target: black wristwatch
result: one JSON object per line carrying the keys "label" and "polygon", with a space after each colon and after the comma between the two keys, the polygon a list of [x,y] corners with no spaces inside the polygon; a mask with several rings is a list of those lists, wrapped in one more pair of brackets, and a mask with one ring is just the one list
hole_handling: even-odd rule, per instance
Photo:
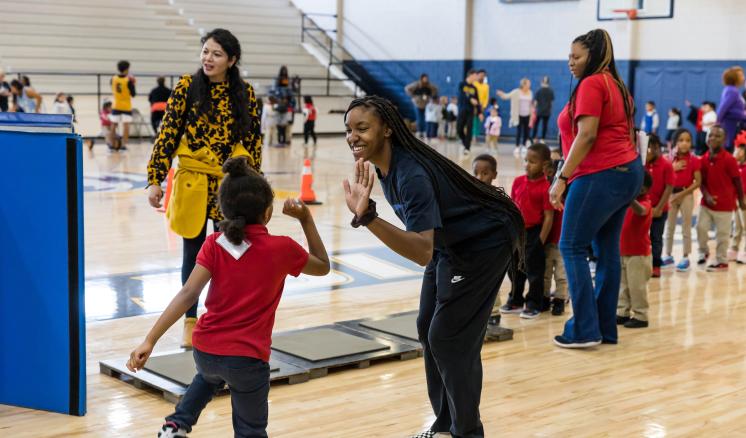
{"label": "black wristwatch", "polygon": [[363,215],[359,217],[356,214],[351,221],[351,225],[353,228],[357,228],[361,226],[366,226],[372,222],[379,215],[376,211],[376,205],[375,200],[369,199],[369,205],[367,211]]}
{"label": "black wristwatch", "polygon": [[557,178],[567,183],[569,178],[565,176],[560,173],[561,174],[558,174]]}

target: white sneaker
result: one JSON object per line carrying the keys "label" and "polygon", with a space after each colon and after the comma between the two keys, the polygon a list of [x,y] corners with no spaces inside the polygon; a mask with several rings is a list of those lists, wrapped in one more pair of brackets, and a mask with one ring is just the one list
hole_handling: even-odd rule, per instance
{"label": "white sneaker", "polygon": [[513,154],[516,158],[520,157],[520,152],[521,154],[520,147],[516,146],[514,149]]}
{"label": "white sneaker", "polygon": [[522,146],[520,149],[520,154],[521,158],[526,158],[527,154],[527,148],[526,146]]}
{"label": "white sneaker", "polygon": [[166,422],[162,427],[157,436],[159,438],[187,438],[187,433],[186,429],[179,427],[176,423],[170,422]]}
{"label": "white sneaker", "polygon": [[727,252],[727,259],[729,262],[732,261],[736,261],[738,258],[738,251],[734,249],[728,249]]}
{"label": "white sneaker", "polygon": [[746,264],[746,251],[743,251],[739,253],[737,258],[736,261],[739,264]]}

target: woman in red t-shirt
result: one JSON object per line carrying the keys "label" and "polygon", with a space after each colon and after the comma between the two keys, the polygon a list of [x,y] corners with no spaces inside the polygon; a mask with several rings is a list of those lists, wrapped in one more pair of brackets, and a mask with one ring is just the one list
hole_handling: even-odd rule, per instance
{"label": "woman in red t-shirt", "polygon": [[[596,29],[576,38],[572,43],[569,58],[569,68],[578,82],[558,120],[565,161],[550,190],[550,198],[555,208],[564,209],[560,248],[566,269],[574,316],[566,324],[562,335],[555,337],[555,345],[567,348],[587,348],[603,343],[617,344],[616,310],[621,278],[620,238],[625,213],[630,203],[638,194],[642,184],[643,168],[634,143],[633,101],[616,68],[611,39],[607,32],[601,29]],[[588,248],[592,244],[597,258],[595,291],[587,259]],[[568,191],[563,205],[562,196]]]}

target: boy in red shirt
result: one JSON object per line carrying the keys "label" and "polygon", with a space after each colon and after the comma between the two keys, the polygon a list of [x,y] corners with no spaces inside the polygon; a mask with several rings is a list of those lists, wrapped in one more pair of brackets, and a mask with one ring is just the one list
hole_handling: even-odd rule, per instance
{"label": "boy in red shirt", "polygon": [[[542,310],[548,310],[551,306],[551,314],[558,317],[564,313],[564,309],[568,296],[567,278],[563,260],[558,246],[561,233],[562,221],[562,211],[555,209],[553,213],[553,220],[552,227],[544,247],[545,255],[544,296],[544,306]],[[551,183],[555,176],[559,164],[559,160],[553,160],[551,165],[547,168],[547,180]],[[553,276],[556,285],[556,289],[552,297],[551,291],[552,281]]]}
{"label": "boy in red shirt", "polygon": [[198,371],[184,396],[159,432],[158,437],[185,437],[214,393],[227,384],[230,388],[235,436],[265,436],[268,416],[269,363],[272,328],[287,274],[297,276],[302,272],[309,275],[324,276],[330,271],[329,260],[309,210],[302,202],[289,199],[284,203],[283,213],[300,221],[309,246],[310,255],[290,237],[269,235],[266,226],[272,215],[273,192],[268,182],[248,166],[245,157],[228,159],[223,166],[224,177],[219,190],[220,207],[226,219],[220,223],[221,232],[208,236],[197,257],[197,264],[182,289],[171,302],[148,334],[145,341],[132,352],[126,367],[132,371],[142,369],[158,340],[197,300],[206,283],[211,281],[206,303],[207,312],[199,319],[193,334],[194,358]]}
{"label": "boy in red shirt", "polygon": [[[544,246],[552,227],[554,210],[549,201],[549,190],[550,184],[545,175],[545,170],[551,161],[551,154],[548,146],[542,143],[535,143],[528,148],[525,160],[526,175],[519,176],[514,180],[511,192],[511,197],[519,208],[523,217],[526,229],[526,273],[516,269],[509,269],[512,285],[512,289],[507,303],[501,307],[501,313],[520,313],[520,317],[526,319],[533,319],[539,316],[541,311],[544,286],[545,260]],[[525,300],[523,295],[526,279],[529,283],[529,290]]]}
{"label": "boy in red shirt", "polygon": [[723,147],[725,140],[725,131],[721,126],[716,124],[710,128],[707,138],[708,151],[701,159],[702,186],[701,184],[702,198],[697,224],[697,234],[699,246],[699,254],[698,265],[704,265],[707,261],[709,254],[708,242],[709,238],[708,234],[713,222],[715,226],[717,247],[716,252],[716,262],[706,267],[709,272],[728,271],[727,250],[733,212],[736,208],[736,200],[741,209],[746,209],[742,185],[737,163],[734,157],[727,151]]}
{"label": "boy in red shirt", "polygon": [[632,201],[625,217],[621,235],[622,274],[617,310],[617,324],[629,328],[641,328],[648,327],[648,318],[647,283],[651,276],[651,241],[648,231],[653,220],[653,205],[648,194],[649,189],[654,184],[654,180],[650,173],[645,172],[642,189],[637,199]]}
{"label": "boy in red shirt", "polygon": [[[652,180],[652,185],[648,193],[653,209],[653,218],[650,230],[650,238],[652,246],[652,277],[659,278],[662,264],[663,236],[669,208],[668,201],[673,189],[674,170],[671,164],[661,153],[662,144],[658,136],[650,133],[645,170],[651,174]],[[673,267],[672,260],[666,267]]]}
{"label": "boy in red shirt", "polygon": [[[746,264],[746,250],[739,252],[740,243],[745,234],[746,222],[746,211],[738,209],[734,214],[735,228],[733,236],[731,240],[731,247],[728,252],[728,261],[734,260],[739,264]],[[746,187],[746,129],[736,137],[734,143],[735,147],[734,156],[738,164],[742,187]]]}

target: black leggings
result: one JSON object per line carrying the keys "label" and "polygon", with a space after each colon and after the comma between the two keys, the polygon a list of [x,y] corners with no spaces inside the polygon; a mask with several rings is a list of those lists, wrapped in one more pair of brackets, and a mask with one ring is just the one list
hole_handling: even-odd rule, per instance
{"label": "black leggings", "polygon": [[529,126],[530,116],[519,116],[519,124],[516,129],[516,141],[515,145],[518,146],[524,145],[527,140],[529,140]]}
{"label": "black leggings", "polygon": [[[196,264],[196,258],[206,238],[207,219],[202,229],[196,237],[192,238],[183,238],[183,255],[181,273],[182,286],[184,285],[191,274]],[[185,314],[186,317],[197,317],[198,302],[196,302]],[[218,230],[217,224],[213,220],[213,226],[214,232]]]}
{"label": "black leggings", "polygon": [[309,136],[313,138],[314,146],[317,142],[317,137],[315,131],[315,120],[309,120],[304,123],[303,135],[304,133],[304,144],[308,144]]}
{"label": "black leggings", "polygon": [[151,123],[153,130],[154,134],[157,135],[158,133],[159,127],[163,118],[165,114],[165,111],[154,111],[152,112],[151,113]]}
{"label": "black leggings", "polygon": [[463,110],[458,114],[457,125],[457,133],[462,142],[462,144],[466,150],[470,150],[472,138],[473,118],[473,112],[469,110]]}

